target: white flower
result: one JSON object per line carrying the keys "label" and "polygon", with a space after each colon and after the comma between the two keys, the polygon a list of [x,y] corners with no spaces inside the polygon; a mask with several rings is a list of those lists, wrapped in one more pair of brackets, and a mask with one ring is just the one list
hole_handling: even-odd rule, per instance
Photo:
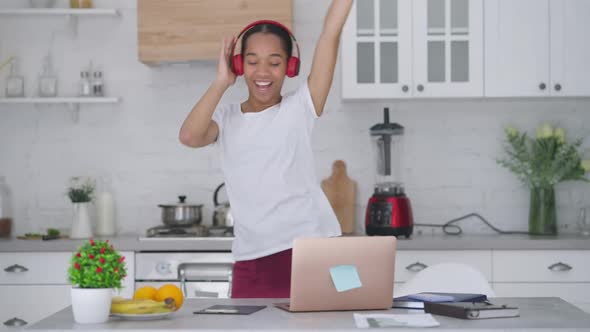
{"label": "white flower", "polygon": [[553,129],[550,124],[546,123],[545,123],[541,125],[536,129],[536,135],[537,139],[547,138],[553,136]]}
{"label": "white flower", "polygon": [[565,143],[565,132],[563,128],[556,128],[554,132],[554,135],[559,143],[561,144]]}

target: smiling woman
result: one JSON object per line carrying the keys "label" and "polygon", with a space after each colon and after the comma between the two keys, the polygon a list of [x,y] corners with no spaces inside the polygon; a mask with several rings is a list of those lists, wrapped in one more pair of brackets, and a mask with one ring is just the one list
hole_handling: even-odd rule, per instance
{"label": "smiling woman", "polygon": [[[299,50],[294,35],[281,23],[267,20],[254,22],[246,27],[235,37],[225,39],[220,53],[216,79],[187,116],[180,131],[180,139],[183,144],[193,147],[200,147],[215,143],[220,149],[227,193],[231,203],[235,238],[232,249],[234,259],[232,297],[284,298],[290,296],[291,250],[294,239],[302,237],[328,237],[341,235],[337,219],[315,176],[311,138],[315,121],[322,113],[332,83],[341,32],[352,5],[352,0],[334,0],[330,6],[316,47],[310,74],[295,91],[280,95],[285,78],[299,75]],[[227,89],[234,84],[238,76],[243,76],[249,92],[248,99],[242,102],[219,105],[219,101]],[[235,54],[237,48],[241,53]]]}

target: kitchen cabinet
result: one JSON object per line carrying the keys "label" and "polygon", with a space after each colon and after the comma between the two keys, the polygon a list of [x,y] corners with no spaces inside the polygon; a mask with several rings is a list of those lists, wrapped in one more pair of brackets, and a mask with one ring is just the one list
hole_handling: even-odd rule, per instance
{"label": "kitchen cabinet", "polygon": [[[28,252],[24,253],[0,253],[0,305],[0,330],[17,328],[24,325],[29,325],[41,319],[62,309],[71,304],[70,295],[71,286],[68,281],[67,271],[71,258],[72,252]],[[134,290],[134,252],[120,252],[126,257],[127,276],[123,282],[123,289],[120,295],[126,297],[132,297]]]}
{"label": "kitchen cabinet", "polygon": [[342,96],[346,99],[443,97],[471,97],[483,95],[483,0],[357,0],[354,4],[343,31],[342,42]]}
{"label": "kitchen cabinet", "polygon": [[585,250],[565,250],[561,251],[551,250],[508,250],[506,251],[494,251],[492,255],[494,269],[493,274],[493,286],[497,296],[525,297],[538,297],[557,296],[575,304],[590,303],[590,267],[587,263],[590,252]]}
{"label": "kitchen cabinet", "polygon": [[590,2],[583,0],[486,0],[484,4],[485,26],[485,95],[491,97],[586,96],[590,95],[590,84],[586,83],[590,75],[590,66],[587,60],[590,56],[590,44],[586,42],[590,23],[586,18],[590,16]]}
{"label": "kitchen cabinet", "polygon": [[292,27],[292,0],[169,0],[165,1],[157,0],[138,0],[138,48],[140,61],[149,65],[154,65],[167,62],[183,62],[195,60],[217,59],[219,54],[223,37],[230,36],[235,36],[246,26],[256,20],[267,19],[279,21],[288,27]]}

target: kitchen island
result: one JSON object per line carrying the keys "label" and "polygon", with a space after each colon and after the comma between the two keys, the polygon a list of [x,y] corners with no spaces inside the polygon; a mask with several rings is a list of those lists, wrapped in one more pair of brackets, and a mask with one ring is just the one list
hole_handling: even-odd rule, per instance
{"label": "kitchen island", "polygon": [[[271,303],[284,302],[284,299],[194,300],[187,301],[179,311],[164,319],[151,321],[127,321],[112,317],[108,323],[84,325],[74,323],[72,312],[70,307],[64,309],[28,328],[27,330],[43,332],[56,331],[112,331],[123,330],[127,332],[140,331],[260,331],[318,331],[322,330],[339,331],[358,331],[353,320],[353,312],[389,314],[422,313],[422,310],[413,310],[395,309],[383,311],[351,311],[304,313],[290,313],[274,307]],[[558,298],[492,298],[493,303],[517,305],[520,310],[520,317],[479,320],[464,320],[441,316],[434,316],[441,326],[432,328],[396,328],[391,330],[400,331],[459,331],[468,332],[491,331],[583,331],[590,332],[590,315]],[[215,304],[267,305],[268,307],[250,315],[196,315],[192,313]]]}

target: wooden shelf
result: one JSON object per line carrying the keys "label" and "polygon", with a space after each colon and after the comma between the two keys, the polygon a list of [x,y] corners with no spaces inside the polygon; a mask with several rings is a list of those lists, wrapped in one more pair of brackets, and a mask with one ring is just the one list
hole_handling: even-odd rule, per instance
{"label": "wooden shelf", "polygon": [[109,104],[118,103],[120,100],[120,98],[114,97],[56,97],[52,98],[32,97],[26,97],[24,98],[0,98],[0,104]]}
{"label": "wooden shelf", "polygon": [[64,15],[87,16],[115,16],[119,15],[119,11],[116,9],[105,9],[95,8],[81,9],[59,8],[18,8],[10,9],[6,8],[4,9],[0,9],[0,15]]}

